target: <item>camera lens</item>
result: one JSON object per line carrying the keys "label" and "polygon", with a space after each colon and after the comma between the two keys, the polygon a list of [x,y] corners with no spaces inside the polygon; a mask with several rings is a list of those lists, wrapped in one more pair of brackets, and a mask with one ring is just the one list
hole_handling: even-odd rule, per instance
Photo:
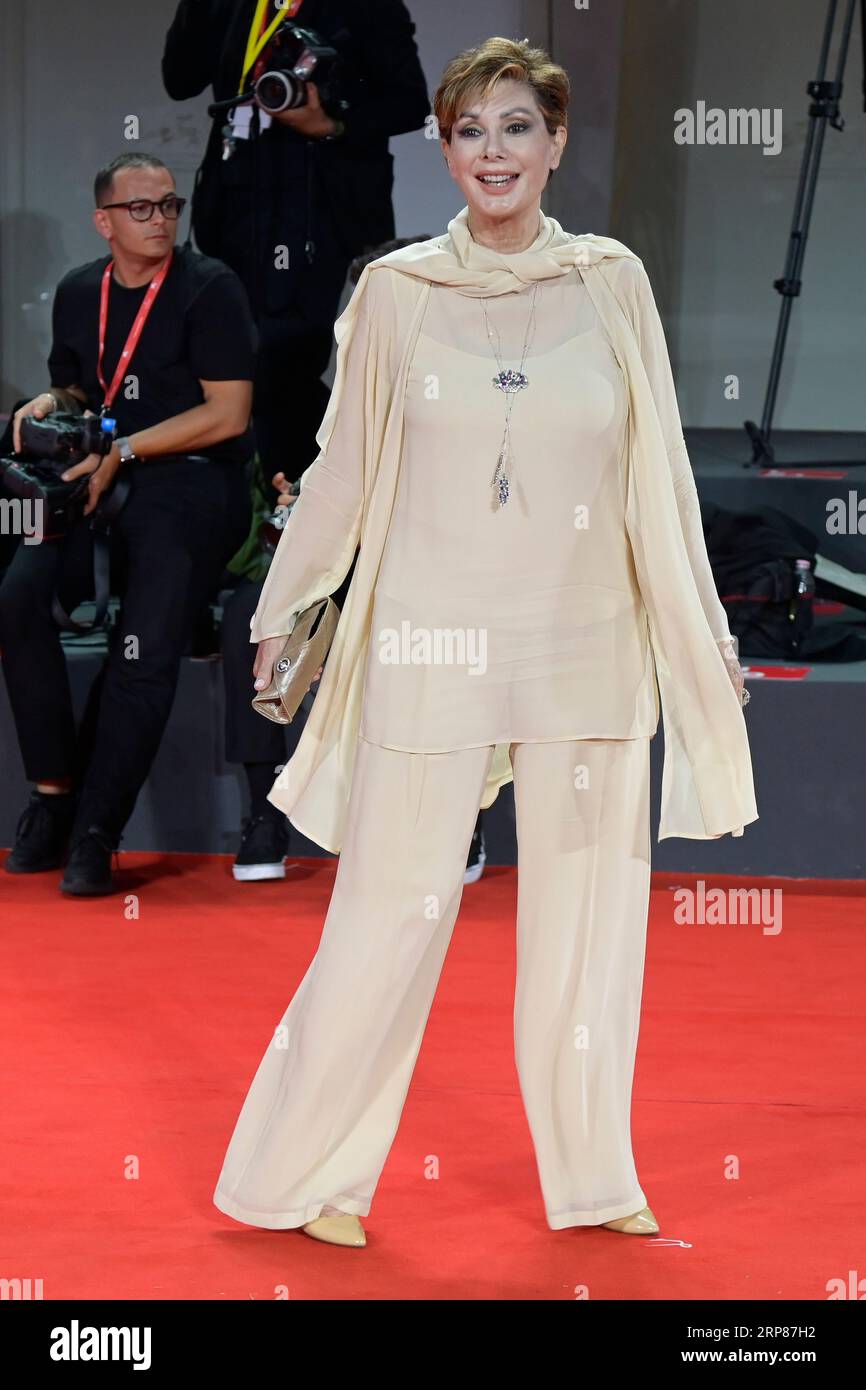
{"label": "camera lens", "polygon": [[255,84],[256,96],[260,105],[269,112],[276,113],[300,104],[297,99],[300,91],[300,84],[290,72],[281,71],[265,72]]}

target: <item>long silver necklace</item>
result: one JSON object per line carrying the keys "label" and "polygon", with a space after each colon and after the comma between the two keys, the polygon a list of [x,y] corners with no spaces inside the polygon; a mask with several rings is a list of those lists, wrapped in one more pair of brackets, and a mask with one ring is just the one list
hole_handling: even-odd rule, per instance
{"label": "long silver necklace", "polygon": [[482,297],[481,302],[489,339],[500,370],[491,380],[494,386],[506,393],[507,397],[504,433],[495,470],[491,482],[499,508],[509,500],[509,482],[507,462],[510,451],[510,417],[516,393],[529,385],[529,379],[525,376],[523,369],[534,323],[535,305],[538,289],[538,281],[534,284],[519,370],[506,369],[503,365],[499,349],[500,339],[498,331],[492,329],[487,313],[486,299]]}

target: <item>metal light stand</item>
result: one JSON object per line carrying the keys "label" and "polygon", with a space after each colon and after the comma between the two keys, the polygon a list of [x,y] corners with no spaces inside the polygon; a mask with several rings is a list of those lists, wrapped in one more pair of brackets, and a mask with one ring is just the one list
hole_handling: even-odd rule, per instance
{"label": "metal light stand", "polygon": [[[786,262],[782,277],[772,282],[782,299],[762,418],[760,428],[754,421],[745,421],[744,426],[752,444],[752,459],[744,467],[773,465],[776,459],[770,437],[793,299],[801,292],[801,274],[827,122],[841,132],[845,122],[838,112],[852,27],[856,0],[847,0],[834,81],[827,81],[825,77],[836,17],[837,0],[829,0],[819,59],[818,77],[807,84],[807,92],[813,99],[809,111],[809,127],[802,160]],[[863,92],[866,111],[866,0],[860,0],[863,47]],[[806,466],[837,466],[834,461],[818,460]]]}

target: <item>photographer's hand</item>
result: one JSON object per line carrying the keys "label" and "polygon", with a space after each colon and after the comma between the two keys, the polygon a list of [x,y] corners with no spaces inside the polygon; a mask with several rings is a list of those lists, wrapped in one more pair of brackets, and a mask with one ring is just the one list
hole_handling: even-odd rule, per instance
{"label": "photographer's hand", "polygon": [[56,397],[50,392],[43,392],[21,407],[15,413],[13,419],[13,442],[15,454],[21,453],[20,422],[23,417],[32,415],[37,419],[41,419],[56,410],[58,405]]}
{"label": "photographer's hand", "polygon": [[271,485],[278,491],[277,506],[291,505],[297,500],[299,493],[297,489],[297,483],[288,483],[283,472],[279,472],[271,478]]}
{"label": "photographer's hand", "polygon": [[90,454],[83,461],[67,470],[61,476],[64,481],[72,481],[86,474],[91,475],[88,491],[88,500],[83,511],[84,516],[89,515],[95,508],[101,496],[113,483],[121,462],[120,455],[116,447],[112,447],[111,451],[105,456],[96,453]]}
{"label": "photographer's hand", "polygon": [[276,113],[270,113],[274,121],[297,130],[300,134],[316,138],[331,134],[337,129],[337,122],[326,113],[321,105],[317,88],[313,82],[307,82],[308,100],[305,105]]}
{"label": "photographer's hand", "polygon": [[[20,421],[26,416],[32,415],[37,419],[42,419],[46,415],[55,411],[68,412],[76,414],[81,413],[81,407],[86,405],[86,396],[82,388],[78,386],[61,388],[52,386],[51,390],[41,393],[16,411],[13,418],[13,446],[16,453],[21,453]],[[84,414],[94,413],[85,409]]]}

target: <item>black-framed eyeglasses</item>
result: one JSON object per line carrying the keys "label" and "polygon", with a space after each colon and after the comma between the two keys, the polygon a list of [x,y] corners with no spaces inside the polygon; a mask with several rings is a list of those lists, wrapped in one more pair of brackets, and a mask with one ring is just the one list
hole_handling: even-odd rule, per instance
{"label": "black-framed eyeglasses", "polygon": [[151,219],[155,208],[159,208],[165,218],[169,220],[177,220],[186,205],[187,199],[173,195],[166,195],[161,201],[155,202],[150,200],[138,199],[102,205],[102,209],[115,208],[126,208],[133,220],[143,222]]}

